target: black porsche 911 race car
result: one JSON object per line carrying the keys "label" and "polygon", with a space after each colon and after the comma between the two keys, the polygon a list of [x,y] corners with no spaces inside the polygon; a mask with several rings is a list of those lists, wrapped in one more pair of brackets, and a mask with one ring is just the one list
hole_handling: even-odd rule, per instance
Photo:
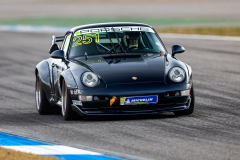
{"label": "black porsche 911 race car", "polygon": [[[106,115],[128,115],[155,114],[163,112],[174,112],[175,115],[189,115],[193,113],[194,109],[195,99],[192,78],[192,70],[190,66],[176,59],[174,55],[185,51],[184,47],[177,45],[172,45],[172,55],[168,53],[163,43],[153,27],[145,24],[135,23],[104,23],[100,24],[94,24],[75,27],[68,31],[65,36],[52,38],[52,45],[49,51],[51,58],[42,61],[37,65],[35,70],[36,78],[36,104],[39,114],[47,114],[61,111],[62,115],[65,120],[73,119],[77,116]],[[55,42],[62,42],[61,49]]]}

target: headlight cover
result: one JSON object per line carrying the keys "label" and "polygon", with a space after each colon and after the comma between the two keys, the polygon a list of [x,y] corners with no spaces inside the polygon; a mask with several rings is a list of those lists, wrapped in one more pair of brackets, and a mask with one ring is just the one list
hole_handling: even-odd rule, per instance
{"label": "headlight cover", "polygon": [[177,82],[178,82],[178,83],[183,81],[185,78],[185,72],[182,68],[178,67],[174,67],[170,70],[169,75],[169,77],[172,81]]}
{"label": "headlight cover", "polygon": [[82,79],[83,84],[88,87],[94,87],[98,84],[99,80],[98,76],[95,74],[91,72],[85,72],[82,76],[81,81]]}

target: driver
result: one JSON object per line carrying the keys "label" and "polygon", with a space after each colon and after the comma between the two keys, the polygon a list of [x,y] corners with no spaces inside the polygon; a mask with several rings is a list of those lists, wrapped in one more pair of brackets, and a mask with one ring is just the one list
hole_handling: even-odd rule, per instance
{"label": "driver", "polygon": [[128,36],[127,40],[128,44],[127,48],[130,50],[138,49],[138,44],[140,36],[140,34],[138,33],[131,32],[133,33],[129,33]]}

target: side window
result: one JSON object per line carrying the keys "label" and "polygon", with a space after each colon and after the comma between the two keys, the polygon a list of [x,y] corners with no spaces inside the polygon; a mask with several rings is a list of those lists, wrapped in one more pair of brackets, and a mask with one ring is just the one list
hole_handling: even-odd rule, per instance
{"label": "side window", "polygon": [[71,34],[68,34],[66,37],[62,46],[62,50],[64,51],[65,56],[66,56],[68,49],[69,44],[71,36]]}

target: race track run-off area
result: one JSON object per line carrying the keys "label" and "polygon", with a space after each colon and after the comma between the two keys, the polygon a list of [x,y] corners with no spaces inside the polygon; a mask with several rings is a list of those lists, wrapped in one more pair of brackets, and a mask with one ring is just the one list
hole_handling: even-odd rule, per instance
{"label": "race track run-off area", "polygon": [[196,98],[195,111],[191,116],[176,116],[172,113],[167,113],[158,115],[142,116],[97,117],[89,118],[82,120],[64,121],[60,114],[54,115],[38,115],[35,104],[35,78],[34,71],[36,64],[42,60],[50,57],[48,50],[51,44],[51,35],[61,36],[61,33],[39,33],[17,32],[0,32],[0,101],[0,128],[18,133],[73,145],[80,145],[151,159],[191,159],[239,159],[240,155],[240,116],[240,60],[239,41],[227,40],[187,39],[164,37],[162,39],[166,46],[170,54],[171,52],[171,46],[175,44],[183,45],[186,49],[185,53],[176,55],[177,58],[185,62],[191,66],[193,71],[193,80]]}

